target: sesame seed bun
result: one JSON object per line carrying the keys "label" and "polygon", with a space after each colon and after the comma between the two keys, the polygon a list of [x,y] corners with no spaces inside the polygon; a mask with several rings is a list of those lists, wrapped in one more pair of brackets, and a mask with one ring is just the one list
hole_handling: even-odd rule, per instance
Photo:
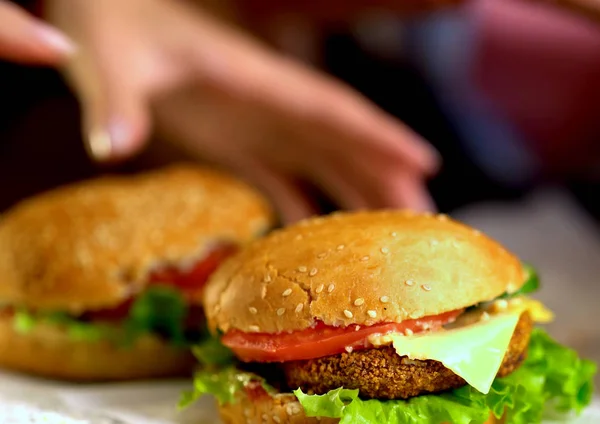
{"label": "sesame seed bun", "polygon": [[[293,393],[278,394],[271,396],[263,396],[258,399],[250,399],[244,390],[238,395],[235,403],[231,403],[218,406],[220,415],[224,424],[244,424],[253,422],[265,424],[334,424],[339,423],[339,419],[312,417],[307,417],[304,412],[303,408]],[[498,420],[490,413],[490,418],[483,424],[500,424],[504,420]]]}
{"label": "sesame seed bun", "polygon": [[378,322],[398,322],[435,315],[494,299],[505,292],[517,290],[524,283],[524,275],[520,261],[496,242],[475,230],[441,215],[435,216],[402,212],[377,211],[338,214],[312,219],[272,233],[265,238],[254,243],[227,262],[212,276],[205,290],[205,308],[210,328],[225,331],[236,329],[246,332],[274,333],[307,329],[318,320],[328,325],[345,326],[352,324],[371,325]]}
{"label": "sesame seed bun", "polygon": [[189,375],[194,366],[195,360],[189,350],[172,347],[157,337],[148,334],[140,337],[131,346],[117,347],[107,341],[78,341],[73,339],[64,328],[52,324],[40,323],[25,334],[15,331],[12,316],[0,315],[0,366],[17,371],[38,375],[43,377],[83,382],[102,381],[119,381]]}
{"label": "sesame seed bun", "polygon": [[0,303],[45,309],[55,309],[77,313],[81,311],[115,306],[145,287],[149,272],[159,266],[184,266],[202,258],[218,242],[245,243],[266,231],[274,221],[271,209],[260,194],[245,184],[219,172],[190,165],[176,165],[162,169],[133,176],[114,176],[100,178],[56,189],[24,201],[11,209],[0,220]]}

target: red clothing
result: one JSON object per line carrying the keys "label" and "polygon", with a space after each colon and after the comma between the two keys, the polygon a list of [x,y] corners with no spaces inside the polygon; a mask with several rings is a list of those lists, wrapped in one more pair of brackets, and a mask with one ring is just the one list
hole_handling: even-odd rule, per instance
{"label": "red clothing", "polygon": [[562,10],[521,0],[476,0],[470,4],[468,13],[477,26],[477,46],[473,72],[480,89],[499,107],[501,113],[518,127],[543,158],[555,167],[562,168],[576,162],[598,160],[589,153],[600,146],[600,26]]}

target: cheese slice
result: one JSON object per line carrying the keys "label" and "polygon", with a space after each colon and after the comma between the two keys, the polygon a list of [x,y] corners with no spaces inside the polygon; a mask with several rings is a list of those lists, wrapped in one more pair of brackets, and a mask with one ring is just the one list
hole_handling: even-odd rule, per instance
{"label": "cheese slice", "polygon": [[487,394],[499,370],[522,312],[528,311],[535,322],[550,322],[554,315],[541,302],[525,297],[519,297],[514,299],[494,301],[460,316],[457,321],[438,331],[409,335],[398,333],[370,336],[368,341],[375,346],[392,344],[398,355],[417,360],[436,360],[462,378],[470,385],[482,393]]}
{"label": "cheese slice", "polygon": [[506,312],[490,316],[488,320],[478,322],[461,327],[429,333],[406,336],[397,333],[388,335],[398,355],[418,360],[432,360],[439,361],[446,367],[462,378],[470,385],[482,393],[487,394],[493,382],[500,367],[519,319],[519,313]]}

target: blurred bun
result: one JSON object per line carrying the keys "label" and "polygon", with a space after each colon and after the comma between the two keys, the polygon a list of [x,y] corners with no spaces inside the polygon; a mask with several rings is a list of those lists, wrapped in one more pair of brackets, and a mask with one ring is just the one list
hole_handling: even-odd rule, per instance
{"label": "blurred bun", "polygon": [[474,229],[441,215],[435,216],[396,211],[378,211],[338,214],[309,220],[275,232],[251,245],[225,263],[211,278],[205,292],[205,309],[210,327],[224,331],[236,329],[246,332],[274,333],[307,329],[320,320],[328,325],[345,326],[352,324],[371,325],[378,322],[395,322],[435,315],[494,299],[505,292],[517,290],[525,280],[520,260],[496,242]]}
{"label": "blurred bun", "polygon": [[268,230],[273,221],[273,214],[267,202],[256,190],[226,174],[190,165],[178,165],[134,176],[105,177],[56,189],[24,201],[9,210],[0,220],[0,303],[36,308],[77,312],[91,309],[110,308],[144,288],[149,272],[159,266],[187,264],[200,259],[215,245],[221,242],[245,243]]}

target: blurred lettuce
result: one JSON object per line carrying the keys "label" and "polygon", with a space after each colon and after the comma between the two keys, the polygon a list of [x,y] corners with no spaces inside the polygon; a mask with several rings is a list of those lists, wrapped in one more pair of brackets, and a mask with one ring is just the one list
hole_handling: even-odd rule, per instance
{"label": "blurred lettuce", "polygon": [[174,345],[184,347],[197,342],[205,335],[197,333],[191,336],[185,332],[185,323],[188,313],[188,306],[180,292],[175,288],[162,285],[152,285],[135,299],[126,317],[120,323],[88,322],[63,312],[38,312],[34,313],[21,309],[15,311],[13,326],[17,332],[26,333],[32,330],[38,323],[46,323],[64,327],[73,340],[92,342],[102,340],[109,340],[116,343],[126,345],[131,343],[144,334],[151,333],[160,335]]}

